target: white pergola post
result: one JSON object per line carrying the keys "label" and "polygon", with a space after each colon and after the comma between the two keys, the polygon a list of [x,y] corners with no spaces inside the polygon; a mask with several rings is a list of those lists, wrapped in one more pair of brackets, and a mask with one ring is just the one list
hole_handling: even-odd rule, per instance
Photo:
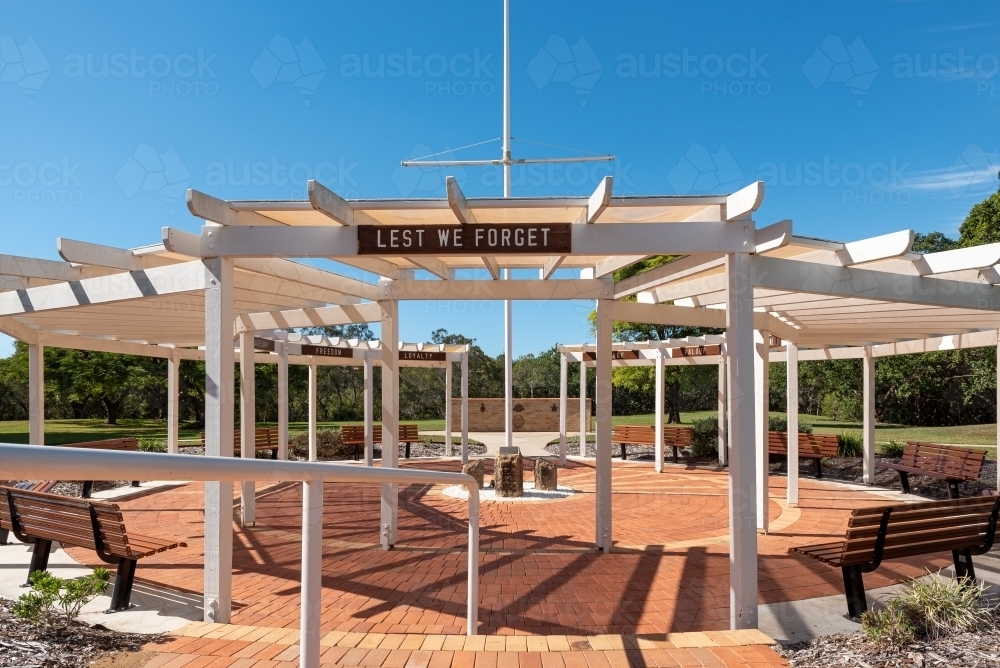
{"label": "white pergola post", "polygon": [[560,353],[560,376],[559,427],[559,440],[560,466],[564,468],[566,464],[567,448],[567,420],[568,398],[568,361],[565,353]]}
{"label": "white pergola post", "polygon": [[[398,314],[398,302],[394,300],[379,302],[382,310],[381,327],[382,355],[382,468],[398,468],[398,389],[399,385],[398,344],[399,331]],[[398,511],[398,486],[394,483],[383,483],[381,493],[381,536],[380,541],[383,549],[391,549],[396,542]]]}
{"label": "white pergola post", "polygon": [[786,368],[787,378],[786,383],[787,405],[787,487],[786,503],[790,507],[797,507],[799,502],[799,399],[798,376],[798,349],[796,343],[786,340]]}
{"label": "white pergola post", "polygon": [[870,485],[874,483],[875,467],[874,462],[875,440],[875,363],[872,346],[864,346],[863,351],[863,482]]}
{"label": "white pergola post", "polygon": [[729,426],[727,403],[728,386],[726,357],[724,353],[720,358],[718,370],[718,460],[720,467],[728,466],[729,462],[729,442],[728,438]]}
{"label": "white pergola post", "polygon": [[364,454],[365,465],[369,467],[373,466],[374,433],[373,414],[373,385],[374,365],[371,351],[367,350],[364,361],[364,394],[363,401],[364,423],[364,433],[365,437]]}
{"label": "white pergola post", "polygon": [[453,363],[447,360],[445,372],[445,396],[446,400],[445,405],[445,456],[452,457],[452,414],[453,416],[452,406]]}
{"label": "white pergola post", "polygon": [[605,553],[610,553],[612,544],[612,486],[611,482],[612,468],[611,440],[612,434],[612,300],[600,299],[597,303],[597,353],[596,368],[597,374],[595,396],[597,423],[595,435],[596,467],[596,546]]}
{"label": "white pergola post", "polygon": [[167,449],[169,454],[179,454],[179,372],[180,360],[179,353],[175,348],[167,361]]}
{"label": "white pergola post", "polygon": [[318,375],[318,366],[312,362],[309,366],[308,387],[308,459],[311,463],[317,461],[318,453],[317,414],[318,410],[317,399]]}
{"label": "white pergola post", "polygon": [[468,384],[468,352],[462,355],[461,366],[461,453],[463,465],[468,463],[469,455],[468,441],[469,423]]}
{"label": "white pergola post", "polygon": [[[996,399],[997,415],[996,419],[997,425],[997,439],[998,453],[1000,453],[1000,330],[997,331],[997,349],[996,353],[997,363],[997,395]],[[1000,490],[1000,465],[997,466],[997,489]]]}
{"label": "white pergola post", "polygon": [[[513,447],[513,382],[512,365],[513,359],[512,340],[513,336],[512,317],[512,300],[504,300],[504,331],[505,350],[504,371],[505,393],[505,447]],[[505,269],[504,280],[511,280],[511,269]]]}
{"label": "white pergola post", "polygon": [[288,352],[285,342],[278,342],[276,346],[278,355],[277,376],[277,395],[279,460],[288,460],[288,443],[289,433],[288,429],[289,415],[288,386]]}
{"label": "white pergola post", "polygon": [[[253,344],[254,332],[244,330],[240,335],[240,371],[241,379],[240,388],[241,410],[240,414],[241,444],[241,458],[255,458],[255,433],[256,425],[255,402],[255,353]],[[251,480],[241,481],[241,521],[243,526],[253,525],[255,521],[255,482]]]}
{"label": "white pergola post", "polygon": [[301,586],[300,662],[301,668],[318,668],[320,664],[321,641],[322,559],[323,510],[323,499],[324,483],[322,478],[303,481],[302,563]]}
{"label": "white pergola post", "polygon": [[29,357],[28,361],[29,371],[29,444],[44,445],[44,408],[45,404],[44,391],[44,346],[39,342],[28,346]]}
{"label": "white pergola post", "polygon": [[769,465],[768,442],[769,420],[769,332],[764,330],[755,330],[755,342],[754,369],[755,391],[754,397],[755,413],[756,470],[757,529],[766,533],[769,525]]}
{"label": "white pergola post", "polygon": [[664,359],[662,350],[658,350],[655,361],[655,395],[654,443],[655,471],[660,474],[663,470],[664,448]]}
{"label": "white pergola post", "polygon": [[[233,457],[234,401],[234,360],[233,337],[234,309],[234,264],[231,258],[212,258],[202,261],[206,272],[205,307],[206,348],[205,357],[206,380],[205,403],[205,455],[229,458]],[[205,485],[204,564],[204,622],[229,623],[231,616],[232,554],[233,533],[232,526],[233,482],[207,481]]]}
{"label": "white pergola post", "polygon": [[754,379],[753,289],[750,279],[751,255],[738,253],[726,255],[726,315],[730,456],[729,516],[730,538],[730,621],[732,629],[757,628],[757,548],[756,515],[754,396],[756,390]]}
{"label": "white pergola post", "polygon": [[586,412],[587,384],[587,369],[584,357],[586,353],[586,345],[581,348],[581,353],[579,391],[579,427],[580,437],[579,456],[586,457],[586,446],[589,416]]}

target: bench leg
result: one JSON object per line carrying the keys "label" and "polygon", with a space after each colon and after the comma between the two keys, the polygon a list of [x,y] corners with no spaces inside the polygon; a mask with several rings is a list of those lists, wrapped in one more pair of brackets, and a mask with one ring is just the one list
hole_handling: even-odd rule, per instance
{"label": "bench leg", "polygon": [[7,529],[0,529],[0,545],[7,545],[9,532]]}
{"label": "bench leg", "polygon": [[947,483],[949,495],[950,499],[959,499],[958,481],[950,480]]}
{"label": "bench leg", "polygon": [[275,448],[271,450],[272,455],[271,458],[273,460],[277,460],[278,458],[278,448]]}
{"label": "bench leg", "polygon": [[82,494],[82,498],[91,498],[93,487],[93,481],[84,481],[83,484]]}
{"label": "bench leg", "polygon": [[908,473],[904,471],[899,471],[900,480],[901,488],[903,494],[910,494],[910,487],[909,482]]}
{"label": "bench leg", "polygon": [[678,446],[674,445],[676,446],[672,446],[673,458],[673,463],[676,463],[675,464],[679,462],[679,451]]}
{"label": "bench leg", "polygon": [[821,459],[819,458],[814,458],[815,466],[816,479],[822,479]]}
{"label": "bench leg", "polygon": [[626,443],[622,443],[620,444],[621,452],[621,458],[623,461],[627,459]]}
{"label": "bench leg", "polygon": [[24,586],[30,586],[30,575],[36,571],[46,571],[52,544],[51,540],[36,539],[33,549],[31,561],[29,567],[29,577]]}
{"label": "bench leg", "polygon": [[106,613],[111,613],[128,609],[130,600],[136,566],[137,561],[129,559],[121,559],[117,568],[110,606]]}
{"label": "bench leg", "polygon": [[411,446],[410,442],[406,442],[405,445],[405,458],[408,459],[410,458],[410,446]]}
{"label": "bench leg", "polygon": [[969,548],[964,550],[953,550],[953,556],[956,579],[963,579],[968,578],[971,582],[976,579],[971,551]]}
{"label": "bench leg", "polygon": [[855,620],[860,618],[861,614],[867,611],[867,604],[862,572],[860,566],[844,566],[842,569],[848,608],[848,617]]}
{"label": "bench leg", "polygon": [[132,481],[132,487],[136,488],[140,487],[140,481]]}
{"label": "bench leg", "polygon": [[354,446],[354,461],[359,461],[360,458],[359,447],[356,443]]}

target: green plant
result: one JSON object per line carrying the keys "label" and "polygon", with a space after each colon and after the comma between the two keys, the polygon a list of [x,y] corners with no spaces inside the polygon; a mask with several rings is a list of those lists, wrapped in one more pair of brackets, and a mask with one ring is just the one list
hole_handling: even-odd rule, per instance
{"label": "green plant", "polygon": [[718,423],[717,419],[711,418],[696,420],[692,423],[693,430],[691,452],[693,457],[702,457],[717,456],[718,452]]}
{"label": "green plant", "polygon": [[[354,458],[354,445],[344,445],[340,429],[325,429],[317,431],[317,457],[318,461],[341,460],[349,460]],[[308,458],[309,452],[308,433],[300,433],[289,439],[289,450],[294,456],[304,459]]]}
{"label": "green plant", "polygon": [[905,444],[898,441],[890,441],[881,445],[880,450],[880,454],[885,457],[894,458],[898,458],[902,456],[905,448]]}
{"label": "green plant", "polygon": [[167,447],[166,442],[158,438],[146,436],[137,437],[137,442],[139,450],[145,452],[167,453]]}
{"label": "green plant", "polygon": [[912,621],[899,606],[891,604],[884,607],[863,613],[861,617],[862,632],[877,645],[890,645],[896,647],[901,647],[911,643],[916,639],[917,629]]}
{"label": "green plant", "polygon": [[[773,416],[769,416],[769,431],[787,432],[788,426],[787,419]],[[808,434],[813,432],[813,426],[799,422],[798,427],[798,432]]]}
{"label": "green plant", "polygon": [[929,577],[913,581],[894,601],[923,631],[925,636],[931,639],[939,638],[952,632],[959,632],[973,628],[991,612],[983,603],[983,596],[986,587],[984,583],[968,579],[943,578],[938,572]]}
{"label": "green plant", "polygon": [[97,596],[104,592],[110,580],[110,573],[105,568],[96,568],[90,575],[72,580],[65,580],[45,571],[36,571],[31,574],[29,580],[32,591],[22,595],[13,607],[14,615],[31,623],[52,626],[61,621],[63,629],[77,618],[83,607]]}
{"label": "green plant", "polygon": [[858,457],[862,456],[864,447],[862,438],[859,434],[848,432],[843,432],[838,436],[839,444],[838,454],[843,457]]}

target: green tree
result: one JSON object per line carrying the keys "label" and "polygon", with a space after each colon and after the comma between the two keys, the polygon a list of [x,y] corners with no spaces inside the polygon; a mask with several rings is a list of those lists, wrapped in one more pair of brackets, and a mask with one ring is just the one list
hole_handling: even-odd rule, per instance
{"label": "green tree", "polygon": [[1000,242],[1000,190],[973,207],[959,229],[960,234],[959,245],[965,247]]}

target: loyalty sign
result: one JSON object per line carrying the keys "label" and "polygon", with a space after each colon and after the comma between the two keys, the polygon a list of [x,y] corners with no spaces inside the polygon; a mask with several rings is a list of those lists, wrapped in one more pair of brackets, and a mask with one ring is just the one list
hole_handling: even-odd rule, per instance
{"label": "loyalty sign", "polygon": [[443,352],[419,351],[400,351],[398,357],[399,360],[404,361],[447,361],[447,353]]}
{"label": "loyalty sign", "polygon": [[438,255],[553,254],[567,254],[571,252],[571,225],[560,223],[546,224],[494,224],[401,226],[389,225],[358,225],[359,254],[393,255],[433,254]]}

